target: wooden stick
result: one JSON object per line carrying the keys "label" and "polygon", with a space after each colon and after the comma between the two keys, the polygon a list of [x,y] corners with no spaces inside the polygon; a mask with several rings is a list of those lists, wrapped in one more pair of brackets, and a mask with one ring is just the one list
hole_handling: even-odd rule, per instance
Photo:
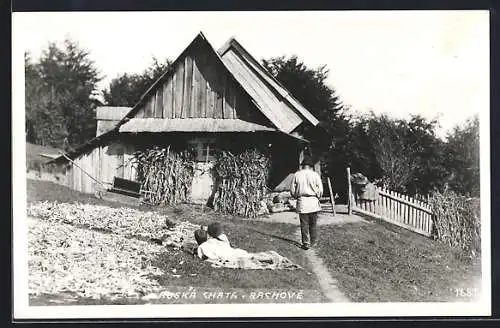
{"label": "wooden stick", "polygon": [[351,186],[350,176],[351,176],[350,172],[350,168],[348,167],[347,166],[347,170],[348,188],[348,215],[350,215],[352,214],[351,195],[352,191]]}
{"label": "wooden stick", "polygon": [[396,203],[394,202],[394,198],[389,197],[391,196],[395,193],[393,191],[389,190],[388,197],[389,195],[388,199],[390,200],[391,219],[394,220],[396,220]]}
{"label": "wooden stick", "polygon": [[328,186],[330,195],[330,199],[332,206],[332,211],[334,216],[336,215],[335,206],[334,196],[333,193],[330,179],[331,178],[327,177]]}
{"label": "wooden stick", "polygon": [[[408,214],[408,211],[409,207],[404,204],[402,205],[402,209],[403,223],[404,223],[412,225],[411,219],[410,218]],[[406,196],[402,194],[401,196],[403,200],[408,200]]]}

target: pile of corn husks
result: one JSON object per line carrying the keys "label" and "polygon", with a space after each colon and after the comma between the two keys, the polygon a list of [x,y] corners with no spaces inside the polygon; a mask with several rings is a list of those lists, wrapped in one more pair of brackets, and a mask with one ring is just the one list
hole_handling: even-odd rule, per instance
{"label": "pile of corn husks", "polygon": [[74,297],[88,297],[98,299],[138,298],[153,293],[161,293],[164,288],[158,284],[154,277],[163,274],[162,270],[152,265],[151,261],[160,253],[168,250],[164,247],[147,239],[160,239],[164,244],[178,249],[186,242],[193,240],[193,232],[199,227],[188,222],[181,222],[168,229],[165,224],[166,217],[152,212],[146,212],[125,208],[112,208],[103,206],[49,202],[40,202],[28,206],[29,228],[29,286],[30,296],[45,294],[57,294],[66,292]]}
{"label": "pile of corn husks", "polygon": [[479,198],[469,198],[457,194],[447,189],[444,193],[435,192],[429,200],[433,214],[433,223],[434,227],[433,232],[434,238],[439,240],[451,246],[462,250],[465,255],[472,257],[478,257],[481,253],[481,226],[480,203]]}
{"label": "pile of corn husks", "polygon": [[64,223],[96,230],[127,236],[140,237],[144,239],[158,239],[163,240],[163,244],[172,246],[181,247],[187,236],[194,241],[193,233],[199,227],[188,222],[181,222],[175,225],[175,228],[167,229],[165,222],[167,217],[154,212],[144,212],[129,208],[113,208],[105,206],[74,203],[39,202],[28,206],[28,216],[49,222],[56,223]]}

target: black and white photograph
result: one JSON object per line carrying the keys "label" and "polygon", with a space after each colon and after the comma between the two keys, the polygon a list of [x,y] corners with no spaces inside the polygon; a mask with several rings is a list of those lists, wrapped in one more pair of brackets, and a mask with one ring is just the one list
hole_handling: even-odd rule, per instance
{"label": "black and white photograph", "polygon": [[24,319],[101,318],[315,317],[410,316],[491,316],[489,117],[490,103],[489,11],[410,11],[262,11],[14,12],[12,16],[13,122],[13,256],[14,318]]}

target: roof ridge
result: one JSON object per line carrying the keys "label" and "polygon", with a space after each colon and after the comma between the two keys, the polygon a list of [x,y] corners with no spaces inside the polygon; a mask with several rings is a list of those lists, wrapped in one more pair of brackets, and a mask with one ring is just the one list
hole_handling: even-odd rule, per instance
{"label": "roof ridge", "polygon": [[[120,127],[132,118],[133,118],[149,94],[168,76],[173,72],[180,60],[192,46],[201,40],[206,43],[222,66],[231,76],[239,86],[250,98],[256,107],[270,122],[279,131],[289,135],[291,134],[285,132],[280,129],[278,124],[271,119],[261,107],[253,96],[248,92],[235,75],[222,59],[220,53],[215,50],[201,30],[197,35],[173,62],[167,70],[155,81],[151,85],[142,95],[139,99],[130,109],[124,117],[116,124],[114,128],[84,143],[74,150],[64,154],[71,157],[86,148],[93,145],[101,140],[103,140],[113,133],[119,132]],[[240,44],[233,35],[226,43],[230,48],[232,43]],[[247,54],[251,58],[259,65],[263,68],[265,72],[270,73],[257,61],[240,45]],[[62,155],[53,161],[57,160],[63,157]],[[279,83],[272,75],[269,75],[275,80]],[[106,106],[110,108],[115,106]]]}
{"label": "roof ridge", "polygon": [[201,30],[197,35],[181,53],[174,61],[166,71],[146,90],[135,104],[131,108],[123,118],[110,130],[104,133],[89,140],[83,144],[79,146],[74,150],[70,152],[65,153],[52,161],[56,161],[62,158],[66,155],[72,157],[74,153],[78,154],[78,152],[87,147],[91,146],[95,143],[106,138],[109,134],[118,132],[120,127],[130,119],[130,115],[135,114],[146,97],[169,73],[173,71],[173,67],[177,64],[179,60],[187,51],[197,40],[202,39],[208,42]]}
{"label": "roof ridge", "polygon": [[[236,50],[241,54],[243,60],[248,62],[248,61],[252,62],[248,64],[257,66],[256,70],[259,75],[259,69],[268,77],[283,90],[279,90],[267,81],[263,82],[275,90],[287,101],[304,117],[312,124],[315,126],[320,122],[301,102],[297,100],[289,90],[279,81],[253,56],[246,50],[236,38],[231,37],[224,45],[221,49],[222,52],[225,53],[234,45]],[[297,104],[293,104],[294,101]]]}
{"label": "roof ridge", "polygon": [[243,51],[246,56],[263,70],[265,74],[269,76],[275,82],[290,96],[290,92],[281,84],[281,82],[274,77],[258,60],[256,60],[254,56],[249,53],[246,49],[236,38],[232,38],[230,43],[235,43],[238,48],[240,48],[241,49],[237,49]]}
{"label": "roof ridge", "polygon": [[209,42],[201,31],[197,35],[181,53],[172,63],[168,69],[155,81],[151,85],[143,94],[133,107],[117,125],[113,130],[117,130],[118,127],[123,124],[129,119],[130,119],[129,115],[133,112],[139,109],[139,107],[150,92],[155,89],[158,84],[170,73],[174,70],[174,68],[178,63],[181,57],[183,57],[187,51],[197,40],[202,39],[207,42]]}
{"label": "roof ridge", "polygon": [[[207,39],[207,43],[219,61],[219,62],[234,79],[235,81],[250,98],[252,102],[256,107],[276,128],[280,129],[279,127],[268,115],[261,107],[258,103],[256,99],[252,96],[240,82],[233,72],[224,61],[218,51],[215,50],[208,40]],[[235,40],[234,36],[229,39],[229,41],[234,40]]]}

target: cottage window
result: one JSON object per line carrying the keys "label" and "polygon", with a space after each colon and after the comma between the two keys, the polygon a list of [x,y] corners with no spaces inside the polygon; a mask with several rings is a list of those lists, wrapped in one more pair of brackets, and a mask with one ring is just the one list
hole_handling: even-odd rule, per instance
{"label": "cottage window", "polygon": [[214,139],[210,139],[196,139],[189,142],[195,153],[196,160],[199,162],[211,161],[215,160],[216,152],[217,151],[216,144]]}

